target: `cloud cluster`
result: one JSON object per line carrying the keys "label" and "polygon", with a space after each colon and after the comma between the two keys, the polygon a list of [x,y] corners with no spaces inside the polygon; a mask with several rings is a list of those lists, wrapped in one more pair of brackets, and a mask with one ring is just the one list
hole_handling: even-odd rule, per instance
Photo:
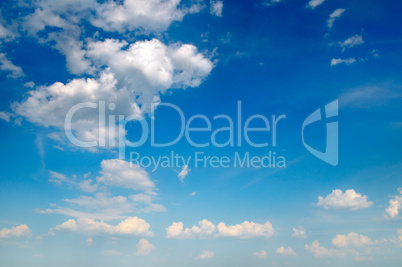
{"label": "cloud cluster", "polygon": [[317,206],[322,206],[325,210],[332,209],[342,209],[357,210],[367,208],[372,206],[373,202],[368,200],[368,196],[363,196],[359,193],[356,193],[354,189],[345,190],[345,194],[341,189],[337,189],[332,191],[332,193],[325,197],[319,196]]}
{"label": "cloud cluster", "polygon": [[[71,178],[56,172],[50,170],[50,181],[57,184],[65,184],[86,192],[95,194],[92,196],[81,196],[77,198],[63,200],[73,208],[59,206],[54,208],[43,210],[38,210],[39,213],[48,214],[61,214],[77,218],[83,218],[107,220],[121,219],[125,218],[125,214],[133,213],[160,212],[167,211],[163,205],[154,203],[156,196],[154,183],[149,177],[147,172],[143,169],[136,165],[131,165],[124,160],[114,159],[102,161],[100,175],[95,179],[96,183],[87,177],[91,174],[85,174],[80,181],[75,175]],[[125,188],[131,191],[137,191],[136,193],[132,193],[127,196],[113,196],[107,191],[108,187],[118,187]]]}
{"label": "cloud cluster", "polygon": [[286,248],[282,246],[283,247],[278,248],[276,251],[277,254],[280,254],[286,256],[296,256],[296,254],[291,247]]}
{"label": "cloud cluster", "polygon": [[320,245],[319,241],[318,240],[314,240],[312,244],[308,245],[308,244],[305,245],[305,249],[309,252],[314,254],[315,257],[320,257],[333,255],[338,253],[336,250],[332,249],[328,249]]}
{"label": "cloud cluster", "polygon": [[4,228],[0,230],[0,239],[5,238],[15,237],[19,237],[31,234],[31,232],[29,228],[26,224],[22,224],[22,225],[15,226],[10,229],[8,228]]}
{"label": "cloud cluster", "polygon": [[336,236],[332,241],[333,245],[339,247],[358,246],[369,245],[373,243],[370,238],[363,235],[360,235],[356,233],[352,232],[347,235],[336,235]]}
{"label": "cloud cluster", "polygon": [[102,221],[96,221],[91,219],[85,218],[80,218],[76,220],[71,219],[57,226],[51,230],[62,231],[81,232],[90,235],[132,235],[153,236],[153,232],[149,231],[150,225],[144,220],[137,217],[130,217],[125,220],[114,226],[106,223]]}
{"label": "cloud cluster", "polygon": [[[25,118],[31,122],[44,127],[54,127],[61,131],[65,126],[66,115],[71,108],[78,104],[86,102],[97,103],[104,100],[107,107],[112,103],[116,109],[112,110],[106,108],[105,112],[111,115],[117,114],[126,116],[149,112],[151,103],[159,101],[159,97],[169,89],[174,88],[196,87],[200,85],[213,69],[214,65],[210,59],[197,51],[196,46],[185,44],[174,44],[167,46],[156,39],[145,41],[138,41],[129,45],[124,41],[112,39],[107,39],[103,41],[90,41],[85,55],[99,72],[99,76],[94,78],[81,78],[73,79],[66,84],[57,82],[49,86],[39,86],[28,93],[28,97],[20,103],[15,103],[11,106],[14,113]],[[107,126],[100,124],[99,117],[100,106],[79,109],[72,118],[71,127],[74,134],[79,141],[88,142],[99,141],[105,134],[108,140],[116,138],[120,135],[125,135],[124,129],[120,129],[118,134]]]}
{"label": "cloud cluster", "polygon": [[271,238],[274,233],[274,230],[271,223],[267,222],[264,224],[259,224],[252,222],[246,221],[240,224],[227,226],[222,222],[221,222],[216,226],[211,222],[205,219],[199,222],[199,226],[194,226],[190,228],[184,228],[182,222],[175,222],[170,226],[166,230],[166,237],[169,238],[185,239],[196,238],[221,237],[229,237],[245,239],[259,237]]}

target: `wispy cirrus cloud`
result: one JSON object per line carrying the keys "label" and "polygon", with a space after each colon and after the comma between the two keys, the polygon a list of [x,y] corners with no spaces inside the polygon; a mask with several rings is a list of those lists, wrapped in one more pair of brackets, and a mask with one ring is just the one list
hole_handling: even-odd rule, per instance
{"label": "wispy cirrus cloud", "polygon": [[347,9],[340,8],[338,10],[337,8],[334,12],[330,14],[329,19],[327,21],[327,25],[330,30],[332,28],[334,23],[336,19],[340,18],[342,15],[346,10]]}
{"label": "wispy cirrus cloud", "polygon": [[345,51],[346,48],[350,48],[364,44],[364,41],[362,36],[360,35],[355,35],[351,37],[350,37],[344,41],[343,42],[339,42],[339,45],[343,48],[342,51]]}
{"label": "wispy cirrus cloud", "polygon": [[345,59],[337,58],[338,59],[333,58],[331,61],[330,65],[333,66],[335,66],[339,64],[344,64],[348,65],[352,64],[356,62],[356,59],[354,58]]}
{"label": "wispy cirrus cloud", "polygon": [[393,99],[398,99],[402,98],[402,94],[400,92],[400,85],[392,83],[384,83],[382,84],[374,84],[365,85],[350,89],[339,96],[339,101],[341,106],[357,108],[371,108],[377,106],[385,105],[389,101]]}
{"label": "wispy cirrus cloud", "polygon": [[325,0],[310,0],[307,6],[308,7],[312,9],[314,9],[318,6],[325,2]]}

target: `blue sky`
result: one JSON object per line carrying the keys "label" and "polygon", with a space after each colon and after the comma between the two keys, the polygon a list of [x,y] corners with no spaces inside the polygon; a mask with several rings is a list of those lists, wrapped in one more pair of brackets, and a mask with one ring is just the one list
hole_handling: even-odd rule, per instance
{"label": "blue sky", "polygon": [[[0,266],[9,266],[363,266],[398,266],[402,244],[401,206],[402,202],[401,166],[402,98],[401,63],[402,19],[398,13],[402,5],[396,1],[360,0],[305,0],[212,1],[202,0],[150,0],[96,1],[7,0],[1,2],[0,31],[0,128],[1,140],[0,167]],[[237,159],[247,155],[261,159],[269,155],[284,158],[284,166],[239,166]],[[73,136],[84,142],[96,141],[96,145],[88,148],[77,146],[66,135],[66,115],[80,103],[91,103],[96,107],[77,109],[70,124]],[[206,147],[195,147],[185,135],[172,145],[156,148],[151,141],[151,121],[157,142],[170,142],[179,135],[181,128],[205,128],[200,132],[189,132],[190,139],[197,143],[209,143]],[[148,159],[170,157],[171,153],[190,160],[184,164],[154,167],[143,163]],[[194,159],[197,153],[229,162],[227,166],[197,165]],[[249,132],[250,141],[268,146],[257,147],[247,142],[244,132],[247,119],[257,115],[248,127],[263,129],[268,121],[269,131]],[[306,145],[337,158],[337,165],[316,157],[306,149]],[[318,109],[322,119],[304,127],[304,144],[302,138],[302,123]],[[123,153],[117,144],[126,140],[137,142],[143,136],[147,140],[138,147],[125,146]],[[119,115],[125,118],[133,114],[142,120],[129,122],[124,129]],[[336,102],[337,116],[330,117],[325,105]],[[143,162],[130,164],[130,153],[138,153]],[[99,109],[105,103],[105,125],[100,124]],[[114,144],[101,145],[103,130]],[[336,150],[326,149],[335,139],[325,137],[337,135]],[[274,131],[272,117],[284,116]],[[328,123],[338,122],[337,131],[327,130]],[[185,125],[181,123],[179,113],[165,103],[173,105],[183,114]],[[233,146],[227,127],[233,122]],[[237,128],[239,104],[241,108],[240,132]],[[150,106],[159,103],[153,115]]]}

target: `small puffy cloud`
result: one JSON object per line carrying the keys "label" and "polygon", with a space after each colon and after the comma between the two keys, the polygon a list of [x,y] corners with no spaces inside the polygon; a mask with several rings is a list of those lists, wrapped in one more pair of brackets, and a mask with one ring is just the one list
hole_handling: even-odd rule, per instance
{"label": "small puffy cloud", "polygon": [[31,81],[24,83],[24,85],[23,86],[27,88],[34,88],[35,87],[35,83],[32,81]]}
{"label": "small puffy cloud", "polygon": [[305,229],[301,226],[296,227],[298,228],[293,228],[293,232],[291,236],[297,238],[305,239],[307,237]]}
{"label": "small puffy cloud", "polygon": [[344,51],[346,48],[350,48],[363,44],[364,42],[364,41],[361,35],[355,35],[347,39],[343,42],[339,42],[339,44],[343,49]]}
{"label": "small puffy cloud", "polygon": [[254,257],[259,259],[263,259],[267,257],[267,252],[264,250],[263,250],[259,252],[254,252],[253,255]]}
{"label": "small puffy cloud", "polygon": [[178,175],[179,180],[182,182],[184,182],[184,180],[188,174],[190,170],[189,170],[187,165],[184,165],[182,168],[181,172]]}
{"label": "small puffy cloud", "polygon": [[190,196],[194,196],[198,193],[197,192],[193,192],[188,195]]}
{"label": "small puffy cloud", "polygon": [[319,196],[317,206],[322,206],[325,210],[332,209],[342,209],[357,210],[367,208],[372,206],[373,202],[368,200],[367,196],[363,196],[359,193],[356,193],[354,189],[345,190],[345,194],[341,189],[333,190],[331,194],[325,197]]}
{"label": "small puffy cloud", "polygon": [[144,220],[137,217],[130,217],[115,226],[105,223],[102,221],[97,221],[90,219],[84,218],[80,218],[76,220],[71,219],[59,225],[52,229],[59,231],[64,231],[79,232],[87,234],[96,235],[94,234],[100,235],[104,234],[113,235],[134,235],[153,236],[153,232],[149,231],[150,225]]}
{"label": "small puffy cloud", "polygon": [[199,226],[194,226],[190,228],[184,228],[183,223],[181,222],[174,222],[170,227],[166,228],[167,238],[176,238],[180,239],[189,238],[196,238],[219,237],[229,237],[240,238],[244,239],[258,237],[264,237],[268,238],[272,236],[274,232],[272,225],[269,221],[264,224],[258,224],[251,222],[246,221],[241,224],[227,226],[222,222],[216,226],[211,222],[205,219],[199,222]]}
{"label": "small puffy cloud", "polygon": [[274,234],[274,230],[271,223],[267,222],[264,224],[258,224],[251,222],[246,221],[241,224],[234,225],[230,226],[227,226],[222,222],[217,225],[218,233],[219,236],[228,237],[246,238],[263,237],[270,238]]}
{"label": "small puffy cloud", "polygon": [[105,250],[101,251],[101,254],[107,256],[118,256],[122,255],[122,253],[116,250],[112,249],[113,250]]}
{"label": "small puffy cloud", "polygon": [[145,239],[142,239],[138,242],[137,247],[136,255],[140,255],[144,256],[149,255],[151,251],[155,249],[155,246],[150,243],[150,242]]}
{"label": "small puffy cloud", "polygon": [[308,8],[309,6],[312,10],[313,9],[318,6],[322,4],[325,0],[310,0],[308,4]]}
{"label": "small puffy cloud", "polygon": [[9,72],[8,76],[15,79],[16,78],[18,78],[24,76],[24,74],[22,68],[13,64],[8,58],[7,60],[6,54],[2,53],[0,53],[0,70],[5,72]]}
{"label": "small puffy cloud", "polygon": [[154,189],[155,185],[150,179],[147,172],[139,166],[132,164],[130,167],[130,163],[126,161],[118,159],[113,159],[109,160],[102,160],[101,165],[102,170],[100,172],[102,176],[98,177],[97,180],[98,183],[103,183],[110,186],[114,186],[128,188],[135,190],[139,190],[143,191],[150,192]]}
{"label": "small puffy cloud", "polygon": [[347,9],[338,8],[340,9],[336,9],[333,13],[331,13],[327,22],[328,28],[332,28],[334,23],[337,18],[341,17],[341,16],[346,10]]}
{"label": "small puffy cloud", "polygon": [[223,3],[223,1],[210,0],[210,13],[213,15],[220,17],[222,17]]}
{"label": "small puffy cloud", "polygon": [[329,65],[334,66],[340,64],[344,64],[349,65],[356,62],[356,59],[355,58],[343,59],[340,58],[336,59],[335,58],[331,60],[331,64]]}
{"label": "small puffy cloud", "polygon": [[90,236],[86,241],[87,246],[92,246],[93,242],[93,240]]}
{"label": "small puffy cloud", "polygon": [[287,256],[296,256],[296,254],[291,247],[286,248],[282,246],[283,247],[278,248],[276,251],[277,254],[279,254]]}
{"label": "small puffy cloud", "polygon": [[370,238],[353,232],[352,232],[347,235],[336,235],[336,236],[332,241],[333,245],[343,248],[351,246],[355,246],[356,247],[360,246],[369,245],[373,243]]}
{"label": "small puffy cloud", "polygon": [[393,197],[389,201],[389,205],[387,209],[386,208],[386,213],[392,218],[394,218],[398,216],[401,209],[402,199],[402,188],[398,188],[398,192],[401,194]]}
{"label": "small puffy cloud", "polygon": [[330,250],[320,245],[321,244],[317,241],[319,240],[314,240],[312,244],[308,245],[308,244],[305,245],[305,249],[309,252],[314,254],[315,257],[329,256],[334,254],[336,253],[335,250]]}
{"label": "small puffy cloud", "polygon": [[199,255],[194,259],[199,260],[208,260],[213,258],[214,256],[214,252],[209,251],[205,250],[203,250],[202,254]]}
{"label": "small puffy cloud", "polygon": [[191,228],[186,228],[185,230],[182,222],[178,222],[177,224],[175,221],[172,225],[167,228],[166,227],[167,238],[176,238],[180,239],[191,238],[201,238],[205,237],[210,236],[215,233],[216,228],[214,224],[207,220],[205,219],[199,222],[199,226],[194,226]]}
{"label": "small puffy cloud", "polygon": [[0,230],[0,239],[14,237],[19,237],[31,234],[31,232],[29,228],[26,224],[22,224],[22,225],[12,227],[11,229],[7,228],[4,228]]}

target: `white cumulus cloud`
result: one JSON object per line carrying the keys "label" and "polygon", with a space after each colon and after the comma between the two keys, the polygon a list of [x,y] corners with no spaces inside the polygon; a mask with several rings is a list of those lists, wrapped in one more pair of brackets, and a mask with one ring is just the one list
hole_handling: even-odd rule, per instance
{"label": "white cumulus cloud", "polygon": [[15,226],[10,229],[8,228],[4,228],[0,230],[0,238],[20,237],[22,236],[31,234],[31,232],[29,228],[26,224],[20,224],[22,225]]}
{"label": "white cumulus cloud", "polygon": [[353,232],[352,232],[347,235],[336,235],[336,236],[332,241],[333,245],[339,247],[358,246],[369,245],[373,243],[370,238]]}
{"label": "white cumulus cloud", "polygon": [[271,223],[267,222],[264,224],[259,224],[252,222],[246,221],[240,224],[227,226],[222,222],[215,226],[212,222],[205,220],[199,221],[199,226],[194,226],[190,228],[184,228],[183,223],[181,222],[174,222],[170,227],[166,228],[167,238],[196,238],[219,237],[229,237],[240,238],[244,239],[258,237],[264,237],[269,238],[274,234],[274,230]]}
{"label": "white cumulus cloud", "polygon": [[364,195],[363,196],[359,193],[356,193],[354,189],[345,190],[345,194],[341,189],[337,189],[332,191],[332,193],[325,197],[319,196],[317,206],[322,206],[325,210],[332,209],[342,209],[357,210],[367,208],[373,205],[373,201],[368,201],[368,197]]}
{"label": "white cumulus cloud", "polygon": [[125,220],[114,226],[106,223],[102,221],[97,221],[90,219],[84,218],[80,218],[76,220],[71,219],[59,225],[51,230],[66,231],[79,232],[92,235],[100,235],[104,234],[113,235],[134,235],[153,236],[153,232],[149,231],[150,225],[144,220],[137,217],[130,217]]}
{"label": "white cumulus cloud", "polygon": [[276,251],[277,254],[280,254],[286,256],[296,256],[296,254],[291,247],[286,248],[282,246],[283,247],[278,248]]}
{"label": "white cumulus cloud", "polygon": [[142,239],[138,242],[137,246],[137,248],[136,255],[138,255],[145,256],[150,254],[153,249],[154,251],[155,247],[155,246],[151,244],[148,240],[144,239]]}
{"label": "white cumulus cloud", "polygon": [[332,249],[328,249],[320,245],[319,241],[318,240],[314,240],[312,244],[308,245],[307,243],[305,246],[305,248],[308,252],[313,253],[315,257],[320,257],[333,255],[338,253],[336,250]]}

